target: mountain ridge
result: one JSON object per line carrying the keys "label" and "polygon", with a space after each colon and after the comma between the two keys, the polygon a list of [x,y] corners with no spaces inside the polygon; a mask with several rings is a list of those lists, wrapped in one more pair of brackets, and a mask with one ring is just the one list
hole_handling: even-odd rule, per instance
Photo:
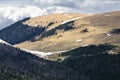
{"label": "mountain ridge", "polygon": [[[0,65],[0,80],[119,80],[120,78],[119,73],[120,75],[120,39],[120,29],[119,25],[120,25],[119,21],[120,11],[118,12],[114,12],[106,13],[91,15],[85,15],[79,16],[82,14],[73,16],[74,18],[70,19],[71,14],[57,14],[57,16],[60,15],[59,17],[61,17],[60,22],[56,22],[56,20],[54,24],[53,20],[59,18],[54,15],[47,20],[45,20],[45,24],[41,24],[44,20],[41,22],[42,18],[38,17],[21,21],[18,22],[0,31]],[[43,57],[42,59],[40,55],[38,55],[42,53],[39,51],[42,51],[44,55],[42,55]],[[10,41],[14,45],[8,45]],[[48,15],[43,18],[47,19],[46,17],[48,17],[52,15]],[[65,19],[61,16],[66,16]],[[41,28],[46,30],[41,31]],[[40,32],[39,30],[38,28],[40,28]],[[53,19],[52,21],[50,20]],[[50,53],[47,52],[52,52]]]}
{"label": "mountain ridge", "polygon": [[[89,15],[82,17],[79,19],[72,21],[69,22],[65,24],[59,25],[61,26],[56,26],[56,27],[50,30],[48,30],[44,32],[40,36],[36,36],[33,40],[33,42],[28,41],[15,45],[15,46],[29,49],[33,50],[37,50],[44,51],[48,52],[52,50],[53,51],[59,51],[68,50],[72,48],[81,46],[85,45],[98,44],[108,43],[113,44],[120,44],[119,39],[120,38],[119,34],[114,33],[110,33],[114,30],[116,30],[115,32],[119,33],[119,15],[120,12],[118,10],[117,12],[103,13],[99,14]],[[29,45],[34,45],[34,47],[29,47]],[[66,32],[65,28],[68,27],[68,29]],[[63,28],[58,28],[61,27]],[[80,40],[82,41],[77,41]]]}
{"label": "mountain ridge", "polygon": [[[19,80],[23,79],[22,80],[30,79],[29,80],[56,80],[54,79],[61,80],[61,79],[65,80],[65,78],[69,78],[67,79],[74,78],[78,78],[74,76],[74,71],[73,73],[72,69],[66,67],[59,63],[46,60],[43,59],[29,53],[24,51],[17,48],[15,48],[6,44],[0,43],[0,75],[1,73],[0,78],[2,80],[17,80],[15,79]],[[70,77],[69,74],[71,74],[72,71],[74,77]],[[67,76],[62,76],[65,75]]]}
{"label": "mountain ridge", "polygon": [[[6,29],[2,29],[5,31],[0,31],[0,38],[8,42],[15,44],[14,46],[17,47],[26,49],[30,50],[48,52],[61,51],[68,50],[72,48],[81,46],[86,45],[96,44],[97,45],[105,43],[116,44],[120,44],[119,39],[120,38],[119,34],[116,34],[115,32],[119,33],[119,11],[115,12],[111,12],[96,14],[91,15],[77,14],[55,14],[37,17],[23,21],[22,24],[27,26],[31,29],[26,29],[22,27],[21,31],[19,31],[19,29],[15,24],[16,29],[14,29],[12,27],[14,26],[7,27],[9,28],[11,27],[12,29],[8,31],[10,32],[8,33],[14,33],[14,35],[8,34],[13,37],[9,37],[6,33],[5,35],[3,34],[7,32],[6,31]],[[37,28],[37,30],[35,30],[32,29]],[[36,34],[35,35],[31,36],[32,34]],[[5,37],[6,36],[8,36],[8,39]],[[74,18],[78,18],[77,20]],[[41,28],[43,29],[41,32]],[[17,42],[15,41],[18,40]],[[113,32],[114,29],[114,33]],[[70,17],[71,16],[73,17]],[[62,24],[63,23],[65,24]]]}

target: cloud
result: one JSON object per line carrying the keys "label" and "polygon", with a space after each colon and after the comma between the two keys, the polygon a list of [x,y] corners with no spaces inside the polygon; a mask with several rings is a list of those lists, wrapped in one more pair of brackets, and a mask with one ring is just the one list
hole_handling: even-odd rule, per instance
{"label": "cloud", "polygon": [[77,13],[83,12],[88,13],[101,13],[99,12],[103,13],[101,12],[111,11],[120,10],[120,4],[119,6],[120,2],[119,0],[113,0],[115,1],[111,0],[103,0],[105,1],[97,0],[92,1],[94,0],[64,0],[66,1],[62,0],[35,0],[33,1],[37,4],[36,5],[40,6],[39,5],[43,7],[48,8],[50,5],[50,7],[54,7],[57,6],[55,7],[59,6],[66,9],[67,8],[71,9],[71,12],[75,11],[75,13],[77,9]]}
{"label": "cloud", "polygon": [[41,8],[37,6],[29,6],[19,7],[11,6],[8,6],[4,7],[0,7],[0,29],[6,27],[11,24],[19,20],[23,19],[27,17],[34,17],[48,14],[53,13],[61,13],[70,12],[71,9],[58,6],[57,7],[55,6],[50,7],[46,8]]}
{"label": "cloud", "polygon": [[59,3],[60,3],[61,0],[34,0],[35,2],[43,5],[53,5]]}
{"label": "cloud", "polygon": [[94,13],[99,13],[113,11],[120,10],[120,4],[119,6],[120,2],[120,1],[115,0],[117,1],[107,0],[101,2],[100,0],[95,0],[94,2],[91,0],[84,0],[83,3],[78,7],[81,8],[83,11],[83,8],[85,12]]}
{"label": "cloud", "polygon": [[27,17],[34,17],[42,15],[48,14],[47,10],[43,8],[40,8],[36,6],[32,6],[20,7],[9,6],[5,7],[0,7],[0,29],[1,29],[8,26],[9,25],[19,20],[23,19]]}
{"label": "cloud", "polygon": [[[34,17],[38,16],[43,15],[54,13],[98,13],[102,12],[111,11],[120,10],[120,1],[116,0],[112,1],[114,0],[103,0],[105,1],[97,0],[92,1],[94,0],[10,0],[12,1],[8,0],[0,0],[0,25],[0,29],[9,25],[17,21],[27,17]],[[2,3],[3,6],[1,6]]]}
{"label": "cloud", "polygon": [[13,20],[14,21],[16,21],[22,19],[26,17],[33,17],[43,15],[48,14],[46,9],[42,9],[36,6],[32,6],[22,7],[18,7],[9,6],[5,7],[0,7],[0,17],[1,17]]}
{"label": "cloud", "polygon": [[2,17],[0,17],[0,29],[2,29],[7,26],[8,26],[13,23],[14,23],[12,20],[6,19]]}
{"label": "cloud", "polygon": [[54,13],[74,13],[78,12],[78,11],[72,8],[66,7],[56,6],[52,6],[54,7],[50,7],[46,8],[49,14]]}

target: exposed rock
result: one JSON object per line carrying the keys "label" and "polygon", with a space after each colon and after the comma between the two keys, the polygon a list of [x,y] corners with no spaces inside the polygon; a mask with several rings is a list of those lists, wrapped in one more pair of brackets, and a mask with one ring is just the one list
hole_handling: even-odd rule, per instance
{"label": "exposed rock", "polygon": [[87,32],[89,32],[87,28],[86,28],[81,31],[82,33]]}

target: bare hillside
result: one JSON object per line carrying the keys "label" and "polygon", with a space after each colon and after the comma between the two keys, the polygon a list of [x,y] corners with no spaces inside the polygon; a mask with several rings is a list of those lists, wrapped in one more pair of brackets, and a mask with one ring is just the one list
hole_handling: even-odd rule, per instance
{"label": "bare hillside", "polygon": [[[55,28],[48,30],[40,35],[41,36],[37,36],[33,41],[27,41],[20,44],[15,45],[18,47],[34,50],[49,51],[53,51],[66,50],[81,46],[86,46],[92,44],[110,43],[113,44],[120,44],[119,38],[120,38],[119,34],[120,30],[120,17],[119,19],[120,14],[119,10],[118,12],[113,12],[98,14],[93,15],[89,15],[76,19],[72,21],[69,21],[61,25],[57,26]],[[65,30],[66,27],[69,30]]]}

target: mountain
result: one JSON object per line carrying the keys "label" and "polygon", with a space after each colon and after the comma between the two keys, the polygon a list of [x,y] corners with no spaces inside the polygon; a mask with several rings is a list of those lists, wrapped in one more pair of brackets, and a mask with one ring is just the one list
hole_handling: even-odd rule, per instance
{"label": "mountain", "polygon": [[[9,43],[14,45],[15,44],[20,44],[20,43],[28,41],[29,42],[35,42],[40,40],[44,38],[45,37],[49,36],[53,34],[53,36],[56,32],[57,31],[61,30],[62,29],[68,31],[73,28],[72,25],[69,25],[67,24],[73,22],[74,20],[72,19],[75,19],[79,17],[79,18],[87,15],[85,14],[69,14],[65,13],[67,14],[54,14],[43,16],[32,18],[27,18],[23,20],[19,21],[15,23],[0,31],[0,38],[8,42]],[[69,23],[64,24],[60,24],[62,23],[65,23],[67,20],[68,22]],[[72,21],[70,22],[69,21],[70,19]],[[40,46],[39,46],[40,48],[42,47]],[[37,50],[39,49],[34,49],[36,50]],[[26,49],[28,48],[23,48]],[[32,50],[33,50],[33,49],[29,49]],[[35,44],[36,46],[36,43]]]}
{"label": "mountain", "polygon": [[22,25],[24,24],[22,22],[27,20],[30,18],[26,18],[26,19],[19,21],[14,24],[11,25],[4,29],[0,31],[0,38],[4,40],[5,41],[6,41],[11,44],[21,43],[22,42],[30,39],[37,35],[41,34],[44,30],[44,28],[40,27],[30,27],[26,25]]}
{"label": "mountain", "polygon": [[[83,16],[74,17],[74,18],[61,22],[58,26],[52,27],[51,26],[45,31],[42,34],[38,35],[29,41],[26,41],[22,43],[14,45],[17,47],[23,48],[31,50],[43,51],[48,52],[55,51],[59,51],[70,50],[70,49],[82,46],[94,44],[97,45],[105,43],[108,43],[118,45],[120,44],[120,39],[119,41],[120,35],[120,26],[119,28],[120,22],[120,11],[115,11],[117,12],[112,12],[96,14]],[[28,23],[29,21],[33,21],[37,20],[35,18],[30,20],[29,20],[25,23]]]}
{"label": "mountain", "polygon": [[[0,31],[0,38],[6,41],[11,44],[16,44],[26,41],[30,40],[36,36],[41,34],[43,32],[47,30],[49,26],[51,29],[50,25],[51,26],[55,27],[54,26],[59,24],[61,22],[72,18],[75,17],[79,16],[81,14],[70,14],[70,15],[68,14],[53,14],[55,15],[49,15],[37,17],[30,19],[32,18],[27,18],[19,21],[15,23]],[[68,15],[69,15],[70,16],[69,17],[67,16]]]}
{"label": "mountain", "polygon": [[0,43],[3,44],[10,45],[11,47],[11,44],[10,44],[5,41],[1,39],[0,38]]}
{"label": "mountain", "polygon": [[73,78],[80,79],[75,76],[74,77],[74,73],[72,69],[66,67],[60,63],[56,62],[48,61],[35,56],[31,54],[21,50],[17,48],[15,48],[4,43],[0,43],[0,80],[57,80],[55,79],[60,80],[67,80],[65,79],[73,80]]}
{"label": "mountain", "polygon": [[120,75],[120,62],[119,64],[120,58],[120,47],[118,46],[111,45],[107,44],[96,45],[92,45],[84,47],[80,47],[57,55],[55,54],[51,55],[48,57],[50,61],[42,59],[36,56],[21,50],[8,45],[5,43],[0,43],[0,80],[119,80],[120,78],[119,73]]}
{"label": "mountain", "polygon": [[54,54],[50,56],[49,57],[50,60],[57,61],[64,64],[65,65],[70,68],[71,68],[78,74],[83,78],[78,80],[119,80],[120,78],[119,73],[120,75],[120,62],[119,64],[120,58],[120,47],[112,45],[106,44],[101,44],[99,45],[92,45],[84,47],[79,47],[69,51],[62,53],[58,55]]}
{"label": "mountain", "polygon": [[[119,77],[120,71],[120,38],[119,33],[120,35],[119,21],[120,17],[119,16],[119,11],[115,12],[111,12],[91,15],[77,14],[56,14],[43,16],[32,18],[28,18],[17,22],[0,31],[0,80],[120,80],[120,75]],[[52,53],[51,55],[47,55],[44,59],[39,57],[37,57],[39,53],[42,54],[38,51],[43,51],[45,52]]]}

